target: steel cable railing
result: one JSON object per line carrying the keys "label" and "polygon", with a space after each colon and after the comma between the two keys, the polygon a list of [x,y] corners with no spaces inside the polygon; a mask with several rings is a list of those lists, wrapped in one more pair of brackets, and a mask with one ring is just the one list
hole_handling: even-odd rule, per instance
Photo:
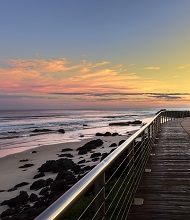
{"label": "steel cable railing", "polygon": [[[135,193],[146,166],[151,150],[154,145],[157,135],[161,128],[162,124],[163,124],[170,120],[174,120],[175,118],[188,117],[190,116],[190,112],[188,111],[181,112],[177,111],[162,111],[149,122],[140,129],[109,155],[62,196],[50,207],[43,213],[35,219],[38,220],[66,219],[69,220],[74,219],[93,219],[98,220],[105,219],[103,220],[120,219],[126,219],[129,210],[134,198]],[[66,214],[66,212],[72,213],[73,205],[75,202],[79,201],[77,204],[81,205],[83,202],[87,201],[82,210],[75,209],[76,212],[82,211],[78,215],[72,218],[71,214]]]}

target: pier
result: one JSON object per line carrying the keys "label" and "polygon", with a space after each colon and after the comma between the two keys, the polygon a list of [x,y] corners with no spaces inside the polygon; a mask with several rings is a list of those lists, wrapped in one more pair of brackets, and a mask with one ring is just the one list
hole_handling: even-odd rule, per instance
{"label": "pier", "polygon": [[[128,216],[127,220],[147,220],[151,219],[164,220],[182,220],[189,219],[190,215],[190,137],[181,124],[182,119],[168,122],[163,125],[152,150],[143,175],[137,190],[135,197],[143,200],[143,205],[132,205]],[[189,123],[190,125],[190,119],[188,119]]]}
{"label": "pier", "polygon": [[107,220],[119,220],[123,219],[132,220],[147,220],[151,219],[160,220],[184,220],[189,219],[190,213],[190,136],[181,124],[182,121],[189,120],[190,115],[190,111],[162,111],[155,116],[152,120],[140,129],[110,154],[95,167],[46,210],[35,219],[38,220],[51,220],[55,219],[74,220],[79,219],[83,220],[92,219],[98,220],[102,219]]}

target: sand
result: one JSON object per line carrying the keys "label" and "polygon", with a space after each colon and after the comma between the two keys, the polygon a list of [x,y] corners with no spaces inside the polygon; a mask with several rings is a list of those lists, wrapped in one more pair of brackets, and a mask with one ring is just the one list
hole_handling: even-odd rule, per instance
{"label": "sand", "polygon": [[[115,143],[118,144],[120,140],[126,140],[134,131],[127,135],[121,136],[97,137],[83,140],[79,142],[73,142],[58,144],[42,146],[35,148],[22,152],[6,156],[7,157],[0,158],[0,176],[1,174],[0,183],[0,190],[5,190],[4,192],[0,192],[0,203],[5,200],[12,198],[18,195],[20,191],[27,191],[29,195],[32,193],[38,194],[40,190],[36,191],[29,189],[32,183],[37,180],[32,178],[38,173],[37,169],[44,163],[48,160],[55,160],[59,159],[58,154],[61,154],[61,150],[65,148],[71,148],[74,150],[64,153],[70,153],[75,157],[71,158],[75,163],[83,159],[87,159],[85,165],[95,165],[99,163],[99,161],[93,162],[90,157],[91,153],[88,153],[84,155],[78,155],[78,151],[76,151],[77,148],[82,146],[89,141],[93,139],[97,139],[99,138],[103,140],[104,144],[97,149],[92,150],[95,152],[102,152],[100,153],[109,152],[114,148],[110,148],[111,143]],[[14,191],[8,192],[7,190],[11,189],[17,184],[22,182],[27,182],[31,184],[24,186],[23,186]],[[55,178],[57,174],[45,173],[44,179]],[[34,166],[27,168],[18,168],[25,164],[34,164]],[[0,213],[8,208],[8,206],[0,206]],[[19,162],[24,159],[30,160],[26,162]],[[30,153],[35,150],[38,153]]]}

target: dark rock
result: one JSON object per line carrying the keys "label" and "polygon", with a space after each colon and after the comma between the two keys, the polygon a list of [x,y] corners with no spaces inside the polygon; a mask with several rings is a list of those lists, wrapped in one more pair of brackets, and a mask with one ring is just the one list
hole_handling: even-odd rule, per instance
{"label": "dark rock", "polygon": [[84,158],[83,160],[81,160],[77,163],[79,164],[87,162],[86,161]]}
{"label": "dark rock", "polygon": [[29,217],[33,217],[37,216],[47,208],[45,205],[40,206],[42,207],[32,207],[27,210],[27,214]]}
{"label": "dark rock", "polygon": [[109,123],[109,126],[128,126],[130,124],[127,122],[112,122],[114,123]]}
{"label": "dark rock", "polygon": [[33,179],[40,178],[44,176],[45,176],[44,172],[41,172],[37,174],[33,177]]}
{"label": "dark rock", "polygon": [[111,153],[117,148],[113,148],[110,152]]}
{"label": "dark rock", "polygon": [[5,190],[0,190],[0,193],[3,192],[7,191]]}
{"label": "dark rock", "polygon": [[47,185],[48,185],[53,182],[53,179],[52,178],[48,178],[46,181]]}
{"label": "dark rock", "polygon": [[109,154],[107,153],[103,153],[100,161],[101,161],[106,158]]}
{"label": "dark rock", "polygon": [[83,127],[87,127],[88,125],[87,124],[83,124]]}
{"label": "dark rock", "polygon": [[26,162],[30,160],[28,159],[23,159],[18,162]]}
{"label": "dark rock", "polygon": [[66,179],[67,184],[75,184],[77,181],[76,177],[72,174],[69,174],[65,176],[65,181]]}
{"label": "dark rock", "polygon": [[87,149],[80,149],[78,153],[79,155],[83,155],[89,152],[88,151]]}
{"label": "dark rock", "polygon": [[58,132],[61,133],[65,133],[65,130],[63,129],[59,129]]}
{"label": "dark rock", "polygon": [[18,188],[14,187],[8,190],[7,191],[7,192],[11,192],[17,190],[17,189]]}
{"label": "dark rock", "polygon": [[47,185],[46,180],[41,179],[36,181],[30,186],[31,191],[32,190],[37,190],[42,188],[46,186]]}
{"label": "dark rock", "polygon": [[23,213],[18,213],[20,214],[14,215],[14,216],[7,219],[1,219],[4,220],[24,220],[28,219],[28,215]]}
{"label": "dark rock", "polygon": [[99,136],[104,136],[104,134],[99,132],[98,132],[94,135]]}
{"label": "dark rock", "polygon": [[35,129],[31,132],[49,132],[53,130],[47,129]]}
{"label": "dark rock", "polygon": [[35,150],[31,152],[32,154],[37,153],[37,150],[36,152]]}
{"label": "dark rock", "polygon": [[43,195],[44,194],[48,191],[51,190],[47,187],[43,188],[39,193],[39,195]]}
{"label": "dark rock", "polygon": [[118,145],[120,146],[122,144],[127,140],[121,140]]}
{"label": "dark rock", "polygon": [[80,137],[84,137],[84,135],[82,134],[80,135],[78,136]]}
{"label": "dark rock", "polygon": [[91,151],[91,150],[96,148],[102,145],[103,143],[104,142],[100,139],[96,139],[98,140],[92,140],[89,142],[88,142],[81,147],[80,147],[76,150],[78,150],[81,152],[78,154],[85,154],[85,151],[81,151],[82,150],[86,150],[86,152]]}
{"label": "dark rock", "polygon": [[76,174],[80,174],[78,173],[82,170],[81,169],[80,165],[75,164],[75,165],[71,170]]}
{"label": "dark rock", "polygon": [[66,154],[60,154],[59,157],[68,157],[70,158],[75,157],[73,155],[69,153],[64,153]]}
{"label": "dark rock", "polygon": [[112,136],[116,136],[120,135],[116,132],[112,133]]}
{"label": "dark rock", "polygon": [[94,162],[99,160],[99,158],[95,157],[97,158],[92,158],[93,163]]}
{"label": "dark rock", "polygon": [[54,160],[48,160],[50,161],[46,161],[44,164],[43,163],[39,169],[38,167],[39,172],[51,172],[52,170],[53,164],[57,162]]}
{"label": "dark rock", "polygon": [[98,132],[97,131],[96,136],[111,136],[113,135],[109,132],[103,133]]}
{"label": "dark rock", "polygon": [[103,135],[106,136],[111,136],[113,135],[109,132],[107,132]]}
{"label": "dark rock", "polygon": [[9,208],[9,209],[6,210],[1,213],[0,217],[2,218],[6,217],[11,216],[14,214],[15,214],[15,213],[14,209]]}
{"label": "dark rock", "polygon": [[142,124],[142,121],[140,120],[137,120],[133,121],[129,121],[128,123],[132,125],[137,125]]}
{"label": "dark rock", "polygon": [[23,164],[25,165],[18,167],[21,168],[27,168],[35,165],[33,164]]}
{"label": "dark rock", "polygon": [[30,184],[26,182],[21,182],[23,183],[20,183],[14,186],[16,188],[17,188]]}
{"label": "dark rock", "polygon": [[61,152],[73,151],[73,149],[69,148],[64,148],[66,149],[62,149]]}
{"label": "dark rock", "polygon": [[52,183],[50,187],[51,190],[54,191],[66,191],[68,188],[68,186],[65,180],[64,179],[62,180],[57,180]]}
{"label": "dark rock", "polygon": [[38,197],[36,194],[32,193],[29,198],[30,202],[34,202],[38,201],[39,198]]}
{"label": "dark rock", "polygon": [[133,125],[137,125],[142,124],[142,121],[138,120],[136,120],[134,121],[121,122],[117,122],[109,123],[110,126],[124,126]]}
{"label": "dark rock", "polygon": [[101,156],[101,153],[93,153],[92,155],[91,153],[91,158],[93,158]]}
{"label": "dark rock", "polygon": [[85,166],[82,170],[82,171],[86,171],[91,170],[91,166]]}
{"label": "dark rock", "polygon": [[116,143],[112,143],[109,147],[116,147],[118,145]]}
{"label": "dark rock", "polygon": [[8,205],[9,207],[13,207],[20,204],[24,204],[24,203],[28,202],[28,200],[29,196],[28,196],[27,192],[23,191],[21,191],[19,195],[11,199],[3,201],[1,204],[2,205]]}
{"label": "dark rock", "polygon": [[66,179],[65,178],[65,176],[69,175],[73,175],[71,171],[69,171],[63,170],[65,171],[60,171],[57,175],[55,179],[56,180]]}
{"label": "dark rock", "polygon": [[42,164],[40,168],[38,168],[39,172],[51,172],[51,171],[55,173],[59,172],[59,171],[71,169],[76,165],[71,159],[65,158],[60,158],[62,159],[55,160],[51,160],[47,161],[43,164]]}
{"label": "dark rock", "polygon": [[43,206],[47,206],[47,201],[46,201],[41,198],[36,202],[34,203],[33,208],[38,208]]}

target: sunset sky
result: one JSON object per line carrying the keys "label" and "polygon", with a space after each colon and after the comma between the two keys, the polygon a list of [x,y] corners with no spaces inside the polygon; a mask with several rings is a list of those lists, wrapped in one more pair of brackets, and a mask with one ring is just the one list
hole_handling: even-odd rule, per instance
{"label": "sunset sky", "polygon": [[0,110],[7,109],[90,109],[148,107],[166,108],[171,107],[190,107],[190,0],[0,0]]}

